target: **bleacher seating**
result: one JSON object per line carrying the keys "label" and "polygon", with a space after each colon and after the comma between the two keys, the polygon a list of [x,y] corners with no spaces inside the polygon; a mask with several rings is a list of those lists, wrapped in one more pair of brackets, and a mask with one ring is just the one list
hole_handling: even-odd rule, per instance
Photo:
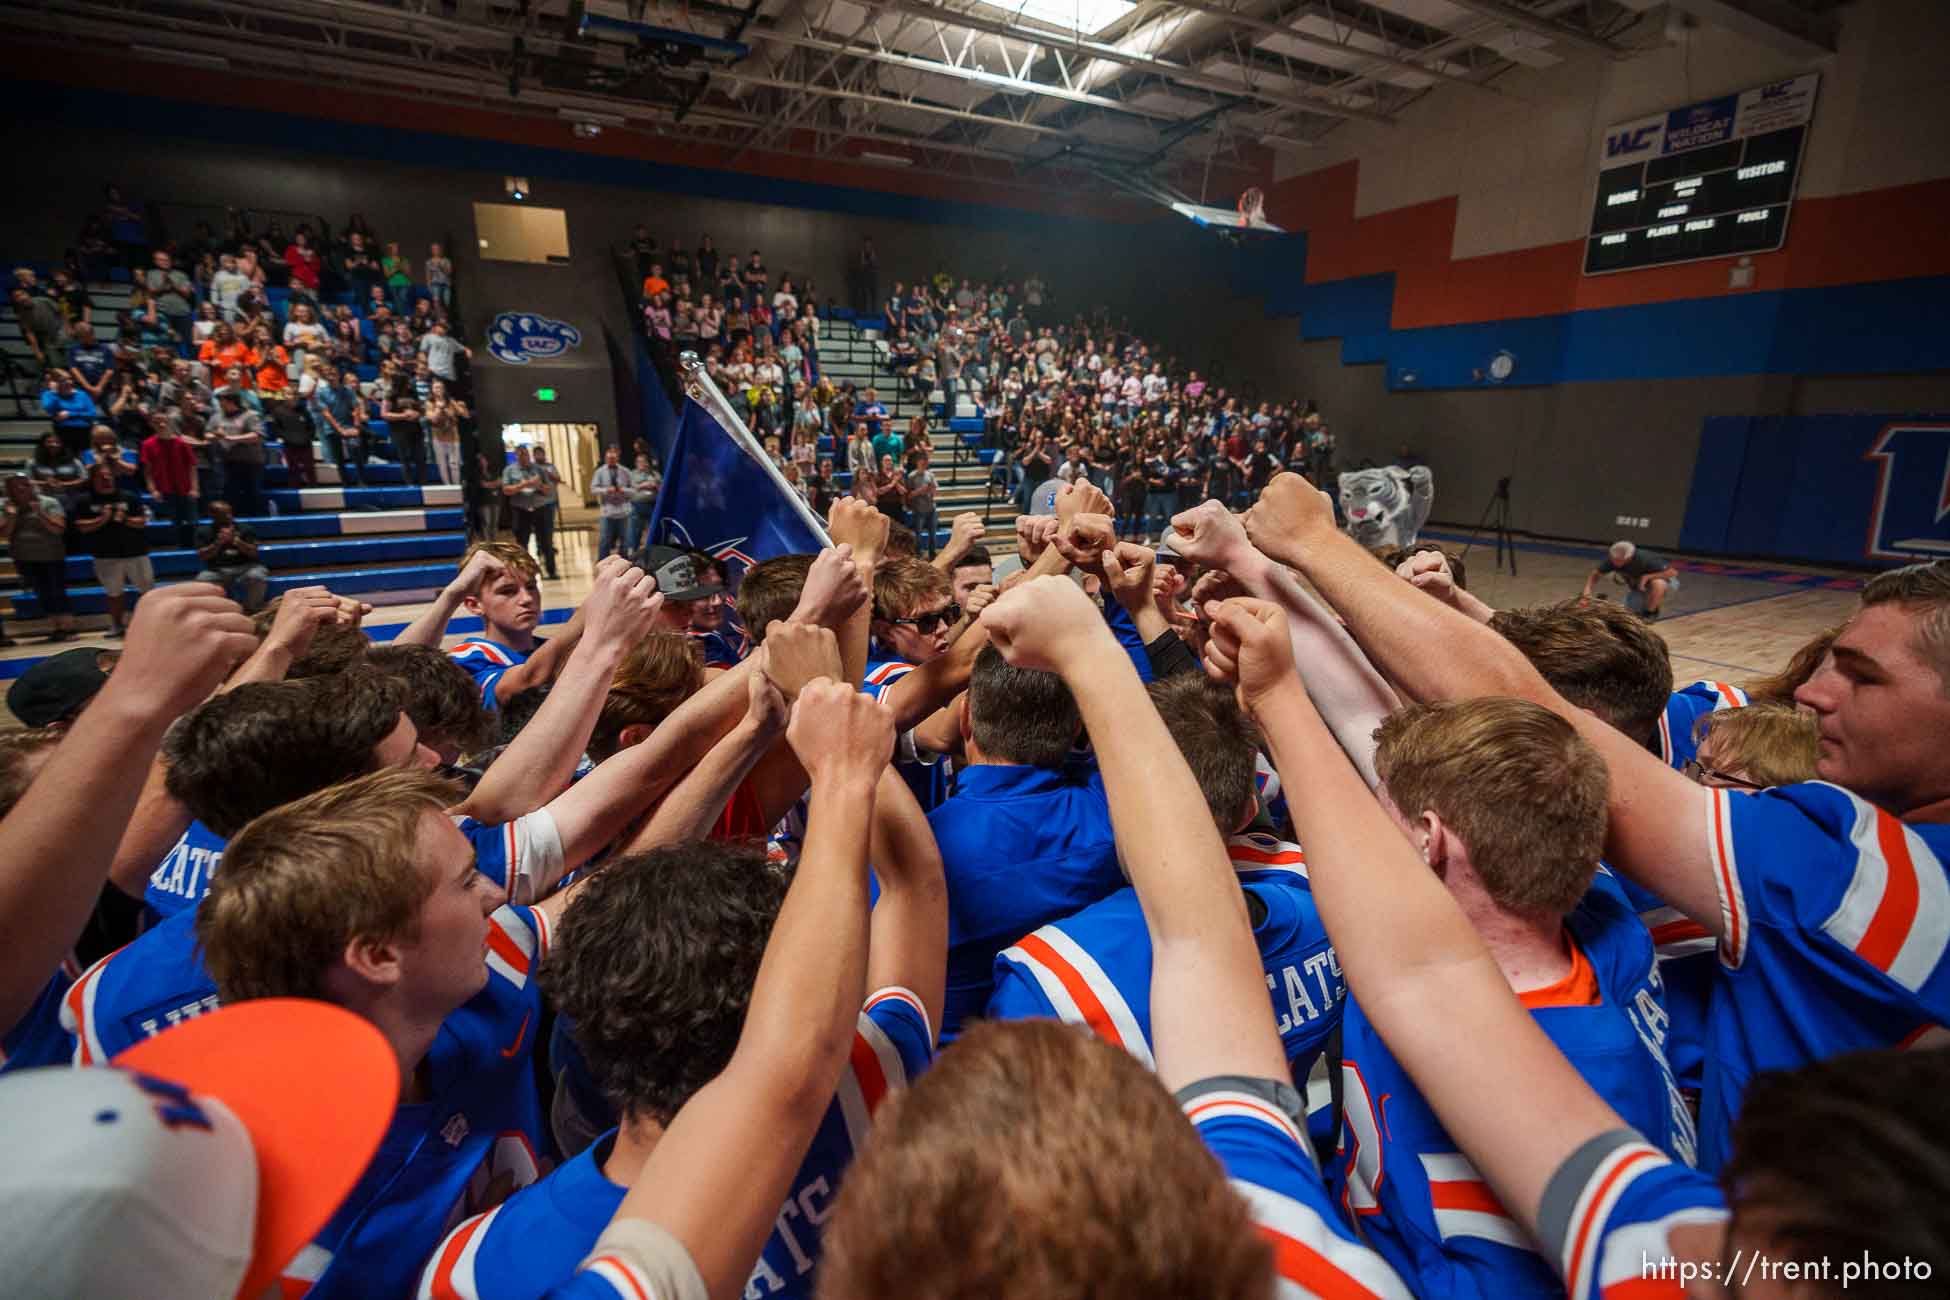
{"label": "bleacher seating", "polygon": [[[261,541],[260,559],[271,571],[270,593],[323,582],[342,594],[412,599],[411,592],[431,593],[452,578],[467,541],[460,486],[408,486],[398,464],[373,461],[360,469],[361,486],[342,487],[337,467],[321,461],[316,467],[317,488],[293,489],[276,444],[270,446],[263,493],[274,514],[246,519]],[[0,381],[0,474],[21,471],[48,423],[39,406],[39,387],[31,351],[9,313],[0,322],[0,355],[16,368],[11,391]],[[164,521],[150,525],[151,557],[159,582],[191,578],[201,567],[193,551],[174,549],[172,528]],[[67,563],[70,599],[84,626],[106,609],[86,555],[71,555]],[[41,612],[33,593],[22,590],[9,561],[0,566],[0,600],[10,601],[9,630],[33,635]],[[116,313],[128,306],[129,284],[125,281],[90,283],[91,320],[104,340],[116,337]],[[390,454],[390,444],[374,410],[369,412],[369,441],[378,454]],[[273,288],[266,295],[282,317],[289,291]],[[362,379],[375,377],[377,366],[359,366]],[[35,265],[31,259],[7,265]]]}

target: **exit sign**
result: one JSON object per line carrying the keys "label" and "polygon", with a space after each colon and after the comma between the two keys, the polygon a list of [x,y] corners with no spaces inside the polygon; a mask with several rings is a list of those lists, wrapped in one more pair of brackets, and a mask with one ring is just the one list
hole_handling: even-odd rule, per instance
{"label": "exit sign", "polygon": [[557,400],[557,390],[551,387],[535,389],[534,396],[537,401],[551,403]]}

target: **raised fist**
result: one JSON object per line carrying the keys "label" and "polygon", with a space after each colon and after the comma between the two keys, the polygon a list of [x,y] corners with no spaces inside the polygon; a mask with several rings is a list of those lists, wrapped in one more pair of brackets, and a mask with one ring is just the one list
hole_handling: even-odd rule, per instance
{"label": "raised fist", "polygon": [[1069,578],[1045,574],[1007,590],[982,613],[981,624],[1007,662],[1015,667],[1060,673],[1085,658],[1102,642],[1109,642],[1112,649],[1117,649],[1098,606]]}
{"label": "raised fist", "polygon": [[847,684],[827,678],[809,682],[797,697],[787,731],[787,741],[811,777],[815,799],[823,787],[838,782],[856,783],[870,789],[892,756],[895,737],[894,715],[885,705]]}

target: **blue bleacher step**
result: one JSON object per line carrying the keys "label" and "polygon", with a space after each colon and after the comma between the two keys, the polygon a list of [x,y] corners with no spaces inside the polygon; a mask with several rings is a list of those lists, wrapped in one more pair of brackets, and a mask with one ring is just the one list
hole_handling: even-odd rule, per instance
{"label": "blue bleacher step", "polygon": [[[446,557],[463,554],[468,540],[462,531],[301,542],[269,543],[260,538],[259,562],[274,571]],[[150,551],[151,564],[158,579],[190,579],[204,566],[194,550],[167,548]],[[65,562],[66,579],[72,585],[93,580],[92,560],[84,555],[70,555]]]}
{"label": "blue bleacher step", "polygon": [[[267,585],[269,598],[294,588],[322,583],[338,594],[353,595],[377,591],[439,589],[453,579],[459,571],[453,562],[379,569],[340,571],[321,573],[295,572],[273,573]],[[69,588],[68,594],[74,613],[97,614],[106,612],[106,600],[101,587]],[[44,617],[34,593],[23,592],[13,595],[14,618],[25,621]],[[136,594],[132,590],[128,594],[132,600]]]}
{"label": "blue bleacher step", "polygon": [[[406,484],[405,468],[398,463],[372,461],[354,468],[362,486],[389,486]],[[338,465],[322,462],[314,464],[314,476],[321,487],[341,486],[343,482]],[[265,467],[264,484],[267,488],[283,488],[290,486],[290,475],[287,465],[272,464]],[[437,469],[430,463],[426,468],[427,486],[439,486]]]}
{"label": "blue bleacher step", "polygon": [[985,417],[979,416],[956,416],[949,419],[948,426],[951,432],[960,434],[973,433],[980,434],[986,431]]}
{"label": "blue bleacher step", "polygon": [[[396,533],[415,533],[459,530],[465,528],[465,512],[461,509],[413,509],[385,511],[355,512],[340,514],[321,513],[250,517],[243,520],[256,532],[261,542],[308,537],[326,537]],[[152,548],[168,547],[174,539],[174,526],[165,518],[158,518],[151,503],[152,518],[145,532]]]}
{"label": "blue bleacher step", "polygon": [[328,487],[272,490],[264,494],[277,506],[280,513],[359,510],[364,508],[399,509],[417,506],[461,506],[463,489],[458,485],[432,485],[427,486],[371,487],[344,488]]}

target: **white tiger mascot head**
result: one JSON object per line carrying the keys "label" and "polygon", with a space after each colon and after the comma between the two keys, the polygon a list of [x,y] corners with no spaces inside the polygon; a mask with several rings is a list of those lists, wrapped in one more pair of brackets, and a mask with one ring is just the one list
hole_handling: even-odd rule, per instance
{"label": "white tiger mascot head", "polygon": [[1340,500],[1348,534],[1367,548],[1393,548],[1415,544],[1419,530],[1429,517],[1433,495],[1432,470],[1420,465],[1411,469],[1392,466],[1343,472],[1339,476]]}

